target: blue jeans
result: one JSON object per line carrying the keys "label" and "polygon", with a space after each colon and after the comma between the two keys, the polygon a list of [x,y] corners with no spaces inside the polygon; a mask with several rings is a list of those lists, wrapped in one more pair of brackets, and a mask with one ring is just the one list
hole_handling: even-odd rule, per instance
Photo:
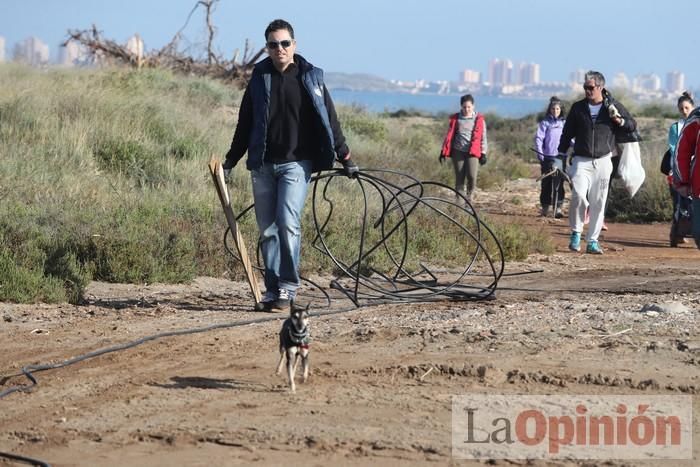
{"label": "blue jeans", "polygon": [[301,217],[305,202],[312,166],[311,160],[276,164],[265,162],[261,168],[251,171],[256,219],[260,234],[261,249],[265,268],[264,278],[266,290],[276,293],[281,288],[287,289],[292,297],[300,284],[299,270],[301,239]]}

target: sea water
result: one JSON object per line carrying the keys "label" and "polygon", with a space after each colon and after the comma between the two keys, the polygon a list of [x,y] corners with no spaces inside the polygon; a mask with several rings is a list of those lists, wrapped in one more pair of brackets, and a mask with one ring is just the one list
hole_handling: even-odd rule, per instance
{"label": "sea water", "polygon": [[[329,91],[335,103],[350,105],[357,105],[371,112],[394,112],[398,110],[414,110],[433,114],[458,112],[460,108],[460,94],[447,95],[424,93],[415,94],[399,92],[367,91],[353,91],[338,89]],[[545,111],[549,98],[521,98],[486,95],[482,96],[474,94],[476,111],[483,113],[494,113],[503,117],[517,118],[527,115]]]}

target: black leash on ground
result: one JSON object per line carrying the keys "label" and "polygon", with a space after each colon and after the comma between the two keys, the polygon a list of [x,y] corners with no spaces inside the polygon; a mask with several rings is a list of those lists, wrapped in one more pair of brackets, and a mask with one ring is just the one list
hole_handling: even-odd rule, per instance
{"label": "black leash on ground", "polygon": [[10,459],[9,460],[23,463],[35,466],[44,467],[51,467],[51,465],[43,461],[36,459],[24,456],[22,456],[10,453],[0,452],[0,458]]}

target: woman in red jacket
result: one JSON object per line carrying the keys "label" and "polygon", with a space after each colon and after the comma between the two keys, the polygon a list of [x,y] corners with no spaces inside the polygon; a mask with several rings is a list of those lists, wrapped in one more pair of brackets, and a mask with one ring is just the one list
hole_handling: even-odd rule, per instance
{"label": "woman in red jacket", "polygon": [[474,97],[468,93],[460,98],[461,111],[450,116],[449,128],[445,137],[439,159],[441,164],[447,156],[451,158],[456,178],[455,190],[469,201],[476,186],[479,165],[484,165],[487,160],[487,133],[486,124],[482,115],[476,112],[474,106]]}

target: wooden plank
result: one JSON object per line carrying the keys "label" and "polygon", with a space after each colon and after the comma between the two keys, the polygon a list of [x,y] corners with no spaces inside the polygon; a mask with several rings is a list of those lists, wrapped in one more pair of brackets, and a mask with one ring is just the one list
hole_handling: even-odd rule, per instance
{"label": "wooden plank", "polygon": [[212,157],[209,163],[209,167],[217,193],[227,220],[238,254],[242,261],[249,286],[255,300],[255,310],[260,309],[260,304],[262,297],[258,283],[255,275],[255,271],[250,261],[245,244],[237,223],[235,214],[232,208],[230,198],[225,180],[223,168],[221,162]]}

